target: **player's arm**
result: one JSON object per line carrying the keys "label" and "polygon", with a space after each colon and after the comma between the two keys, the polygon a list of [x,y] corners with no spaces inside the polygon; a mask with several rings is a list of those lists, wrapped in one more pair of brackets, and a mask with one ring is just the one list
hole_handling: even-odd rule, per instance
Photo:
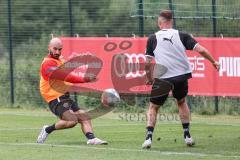
{"label": "player's arm", "polygon": [[153,77],[152,79],[153,75],[152,77],[153,70],[152,63],[151,63],[154,58],[154,54],[153,51],[155,50],[157,42],[156,37],[156,35],[154,34],[152,35],[150,35],[147,41],[146,52],[145,56],[146,56],[145,70],[146,74],[146,79],[147,77],[146,84],[147,84],[151,85],[153,82]]}
{"label": "player's arm", "polygon": [[82,83],[89,82],[95,79],[95,76],[82,77],[78,76],[75,75],[70,72],[68,74],[67,70],[62,69],[60,66],[58,66],[56,62],[48,60],[43,63],[41,69],[41,74],[45,80],[48,80],[50,78],[61,80],[72,83]]}
{"label": "player's arm", "polygon": [[152,61],[152,57],[148,56],[146,56],[145,70],[146,74],[146,79],[147,77],[146,84],[152,85],[151,84],[153,83],[152,74],[152,70],[151,65],[152,67],[151,63]]}
{"label": "player's arm", "polygon": [[46,61],[41,65],[41,69],[40,72],[42,76],[45,80],[49,80],[49,77],[50,79],[52,73],[57,70],[59,69],[59,68],[56,62],[48,60]]}
{"label": "player's arm", "polygon": [[72,83],[83,83],[90,82],[96,79],[96,76],[92,75],[82,77],[74,75],[75,74],[69,73],[64,80],[64,81]]}
{"label": "player's arm", "polygon": [[205,58],[209,60],[218,71],[220,69],[220,65],[219,62],[215,61],[215,60],[211,55],[207,49],[198,43],[198,45],[197,43],[193,50],[199,53]]}
{"label": "player's arm", "polygon": [[179,33],[180,37],[180,38],[183,44],[187,51],[188,50],[193,50],[199,53],[205,58],[209,60],[218,71],[220,67],[220,66],[218,62],[214,60],[214,59],[211,55],[207,49],[202,46],[190,35],[186,33],[182,32]]}

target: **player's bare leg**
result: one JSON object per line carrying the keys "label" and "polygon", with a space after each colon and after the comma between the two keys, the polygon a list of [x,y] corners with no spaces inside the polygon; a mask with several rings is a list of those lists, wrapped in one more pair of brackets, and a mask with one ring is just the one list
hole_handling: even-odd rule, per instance
{"label": "player's bare leg", "polygon": [[153,104],[151,101],[150,103],[147,114],[147,125],[146,130],[147,128],[146,138],[143,144],[142,143],[142,148],[146,149],[147,148],[151,148],[152,141],[152,137],[155,125],[157,120],[157,116],[159,108],[159,105]]}
{"label": "player's bare leg", "polygon": [[80,123],[81,127],[83,133],[86,134],[88,132],[93,132],[91,121],[90,119],[84,110],[79,110],[75,112],[72,113],[78,117],[78,122]]}
{"label": "player's bare leg", "polygon": [[88,139],[87,144],[95,145],[100,144],[104,144],[104,145],[108,144],[107,141],[104,141],[100,139],[95,137],[93,133],[93,132],[90,116],[83,110],[79,110],[73,113],[78,119],[78,121],[81,125],[82,132],[84,133],[87,138]]}
{"label": "player's bare leg", "polygon": [[85,113],[81,111],[73,112],[69,110],[63,113],[61,120],[60,120],[55,124],[54,124],[51,126],[44,126],[41,131],[38,138],[37,142],[40,143],[44,143],[48,135],[49,134],[55,130],[70,128],[74,127],[77,123],[80,123],[81,125],[82,130],[86,137],[88,139],[87,144],[107,144],[107,142],[105,141],[103,141],[95,137],[92,131],[92,127],[90,119],[85,118],[87,117],[86,113]]}
{"label": "player's bare leg", "polygon": [[157,118],[158,111],[159,109],[159,105],[153,104],[151,101],[150,103],[147,114],[147,126],[155,127],[156,122]]}
{"label": "player's bare leg", "polygon": [[63,129],[72,128],[79,122],[75,121],[70,121],[60,120],[56,123],[55,124],[55,130],[59,130]]}
{"label": "player's bare leg", "polygon": [[37,142],[38,143],[44,143],[50,133],[51,133],[55,130],[59,130],[63,129],[72,128],[78,123],[78,120],[76,116],[71,113],[69,112],[71,111],[65,111],[62,115],[62,116],[61,120],[60,120],[54,124],[50,126],[44,125],[38,137]]}
{"label": "player's bare leg", "polygon": [[179,116],[182,123],[183,128],[184,132],[184,137],[185,143],[189,146],[193,146],[195,144],[190,134],[189,128],[190,122],[190,111],[188,105],[186,101],[186,98],[185,97],[183,98],[182,99],[177,101],[177,105],[179,110]]}

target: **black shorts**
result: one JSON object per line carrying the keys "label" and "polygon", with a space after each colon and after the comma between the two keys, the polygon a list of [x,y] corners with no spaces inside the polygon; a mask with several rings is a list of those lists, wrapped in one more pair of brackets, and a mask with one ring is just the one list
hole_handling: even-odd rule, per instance
{"label": "black shorts", "polygon": [[78,106],[77,102],[73,101],[70,97],[69,95],[63,95],[56,99],[49,102],[49,107],[52,113],[59,117],[60,118],[62,118],[63,113],[66,111],[71,110],[75,112],[79,110],[80,108]]}
{"label": "black shorts", "polygon": [[191,73],[187,74],[174,77],[163,79],[155,79],[153,84],[151,93],[150,102],[151,102],[157,105],[163,105],[165,102],[168,96],[170,91],[172,91],[173,97],[177,99],[177,100],[181,100],[183,98],[187,96],[188,92],[188,79],[191,78]]}

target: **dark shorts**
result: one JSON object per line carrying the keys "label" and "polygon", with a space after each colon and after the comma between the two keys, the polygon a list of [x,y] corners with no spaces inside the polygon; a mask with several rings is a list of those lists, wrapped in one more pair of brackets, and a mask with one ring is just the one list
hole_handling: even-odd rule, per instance
{"label": "dark shorts", "polygon": [[191,74],[187,74],[179,76],[163,79],[155,79],[153,84],[151,93],[150,102],[151,102],[157,105],[163,105],[165,102],[168,96],[170,91],[172,91],[173,97],[177,99],[177,100],[181,100],[183,98],[187,96],[188,92],[188,79],[191,78]]}
{"label": "dark shorts", "polygon": [[77,102],[73,101],[70,97],[69,95],[63,95],[56,99],[49,102],[49,107],[52,113],[59,117],[60,118],[62,118],[63,113],[66,111],[71,110],[75,112],[79,110],[80,108],[78,106]]}

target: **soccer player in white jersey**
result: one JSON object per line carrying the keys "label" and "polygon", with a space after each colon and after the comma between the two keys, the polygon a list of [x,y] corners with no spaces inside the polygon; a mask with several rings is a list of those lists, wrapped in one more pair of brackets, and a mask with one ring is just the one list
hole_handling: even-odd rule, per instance
{"label": "soccer player in white jersey", "polygon": [[[160,30],[154,34],[150,35],[147,42],[146,52],[147,62],[145,68],[147,75],[147,84],[152,84],[152,91],[150,101],[150,103],[147,114],[147,128],[146,138],[143,144],[142,143],[142,148],[150,148],[152,143],[152,139],[154,128],[156,123],[157,115],[159,109],[161,105],[163,105],[167,98],[170,91],[171,90],[174,98],[176,99],[179,112],[180,119],[182,123],[183,131],[183,135],[185,142],[188,146],[193,146],[194,144],[193,138],[191,137],[189,128],[190,122],[190,113],[189,108],[186,102],[186,97],[188,93],[188,79],[192,77],[191,73],[192,71],[191,67],[186,54],[186,50],[193,50],[200,53],[204,57],[211,62],[213,66],[218,70],[220,66],[218,62],[212,57],[208,50],[199,44],[193,37],[186,33],[181,32],[172,28],[173,26],[172,12],[168,10],[165,10],[160,12],[158,19],[158,25]],[[155,59],[157,65],[163,65],[166,69],[166,73],[154,78],[152,74],[150,64],[153,59]],[[161,92],[161,88],[169,88],[165,85],[171,86],[167,92],[163,94]],[[161,95],[156,95],[156,90],[159,86],[159,94]]]}

